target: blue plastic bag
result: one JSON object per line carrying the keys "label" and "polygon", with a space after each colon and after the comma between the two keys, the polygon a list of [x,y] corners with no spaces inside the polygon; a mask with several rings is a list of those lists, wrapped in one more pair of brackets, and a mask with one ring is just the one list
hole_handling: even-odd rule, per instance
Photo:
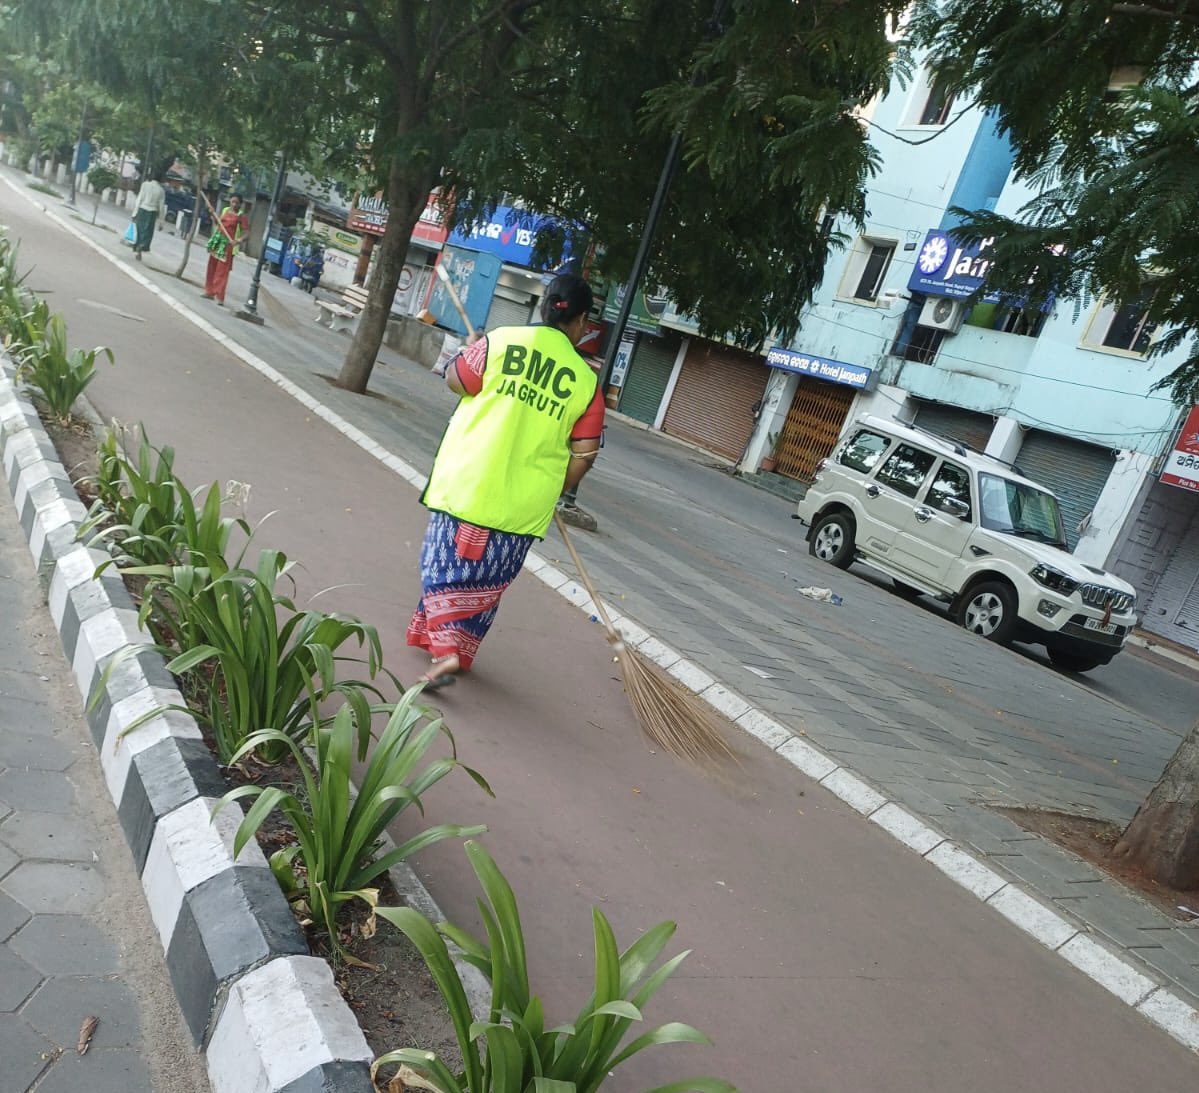
{"label": "blue plastic bag", "polygon": [[130,245],[135,244],[137,239],[137,231],[135,223],[131,220],[123,236],[123,241]]}

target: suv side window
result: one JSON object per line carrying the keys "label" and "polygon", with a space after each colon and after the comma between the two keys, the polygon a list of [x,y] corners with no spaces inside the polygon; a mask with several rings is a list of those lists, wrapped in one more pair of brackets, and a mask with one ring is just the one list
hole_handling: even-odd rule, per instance
{"label": "suv side window", "polygon": [[857,432],[844,448],[838,460],[841,464],[864,473],[870,472],[889,445],[891,439],[884,435],[870,430],[862,429]]}
{"label": "suv side window", "polygon": [[943,462],[932,480],[926,498],[927,504],[941,511],[946,511],[944,504],[945,500],[954,500],[965,504],[967,509],[964,515],[968,517],[972,511],[972,505],[969,473],[964,467],[948,462]]}
{"label": "suv side window", "polygon": [[910,497],[915,497],[937,457],[934,454],[907,444],[900,444],[877,472],[875,476],[876,481]]}

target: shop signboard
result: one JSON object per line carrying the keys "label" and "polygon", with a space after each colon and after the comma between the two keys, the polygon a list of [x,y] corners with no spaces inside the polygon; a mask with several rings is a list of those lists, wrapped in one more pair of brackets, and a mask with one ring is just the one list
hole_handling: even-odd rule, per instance
{"label": "shop signboard", "polygon": [[[928,232],[918,254],[907,286],[909,290],[930,296],[963,299],[971,296],[983,285],[993,263],[992,250],[995,243],[993,236],[971,244],[961,244],[947,231],[935,229]],[[1014,307],[1024,306],[1023,301],[1009,296],[1005,298],[998,292],[984,293],[980,301],[991,304],[1002,303]],[[1054,295],[1050,294],[1041,306],[1041,311],[1049,311],[1054,301]]]}
{"label": "shop signboard", "polygon": [[873,370],[865,366],[852,364],[776,346],[769,351],[766,360],[767,367],[809,376],[858,389],[867,389]]}
{"label": "shop signboard", "polygon": [[[667,298],[660,290],[656,293],[647,294],[644,289],[639,289],[629,315],[626,329],[653,335],[661,335],[660,318],[666,308]],[[626,286],[620,285],[608,293],[602,316],[606,322],[615,322],[618,318],[625,296]]]}
{"label": "shop signboard", "polygon": [[347,228],[351,231],[381,236],[385,232],[388,219],[388,205],[380,194],[371,195],[360,194],[356,197],[353,207],[347,216]]}
{"label": "shop signboard", "polygon": [[[959,244],[947,231],[931,230],[927,234],[916,260],[907,288],[928,295],[959,299],[969,297],[981,287],[991,266],[989,252],[995,241],[992,237],[970,245]],[[998,296],[986,302],[997,302]]]}
{"label": "shop signboard", "polygon": [[[536,233],[540,225],[547,222],[547,218],[533,218],[526,221],[530,214],[518,211],[512,207],[500,205],[488,220],[470,227],[455,228],[448,237],[449,244],[495,255],[507,264],[534,269],[533,256]],[[572,242],[568,237],[562,258],[563,262],[570,257]]]}
{"label": "shop signboard", "polygon": [[1194,406],[1190,411],[1173,449],[1167,457],[1159,479],[1163,483],[1199,493],[1199,406]]}
{"label": "shop signboard", "polygon": [[362,244],[362,236],[353,233],[323,222],[316,221],[312,225],[311,232],[324,237],[329,248],[356,255],[361,254]]}
{"label": "shop signboard", "polygon": [[[347,228],[351,231],[380,236],[385,233],[389,216],[389,206],[380,193],[373,195],[359,194],[347,218]],[[446,242],[448,232],[444,223],[444,217],[439,207],[440,193],[434,192],[428,196],[426,207],[413,229],[411,238],[413,242],[428,244],[437,249]]]}

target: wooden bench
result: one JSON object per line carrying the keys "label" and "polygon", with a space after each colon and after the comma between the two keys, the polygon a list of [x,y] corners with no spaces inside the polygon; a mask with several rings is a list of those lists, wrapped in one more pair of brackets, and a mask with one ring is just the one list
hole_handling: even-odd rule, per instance
{"label": "wooden bench", "polygon": [[357,318],[366,305],[369,293],[365,285],[351,285],[340,293],[340,302],[328,299],[318,299],[314,301],[318,311],[316,322],[335,331],[352,333]]}

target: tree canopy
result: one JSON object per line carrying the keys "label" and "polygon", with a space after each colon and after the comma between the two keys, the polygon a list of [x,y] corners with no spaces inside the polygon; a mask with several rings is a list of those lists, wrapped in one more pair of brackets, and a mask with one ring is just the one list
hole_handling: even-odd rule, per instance
{"label": "tree canopy", "polygon": [[1015,218],[969,210],[964,234],[972,238],[995,236],[995,268],[989,285],[1043,301],[1050,292],[1082,300],[1103,293],[1123,302],[1145,300],[1149,319],[1161,333],[1150,351],[1160,354],[1188,345],[1187,359],[1162,382],[1178,403],[1199,403],[1199,276],[1193,262],[1193,235],[1199,216],[1199,4],[1189,0],[1119,3],[1108,0],[1059,0],[1055,2],[945,0],[923,4],[912,25],[916,41],[931,50],[931,63],[947,84],[992,111],[1014,145],[1016,172],[1041,189]]}
{"label": "tree canopy", "polygon": [[454,196],[457,221],[477,216],[510,198],[528,210],[582,225],[600,249],[602,273],[614,280],[627,275],[664,156],[674,132],[683,134],[683,156],[651,255],[650,276],[709,334],[756,346],[772,333],[793,334],[836,240],[824,226],[843,214],[860,221],[875,157],[855,112],[887,84],[897,54],[885,31],[907,6],[902,0],[726,0],[580,0],[290,0],[215,0],[193,5],[159,0],[16,0],[15,10],[28,35],[64,50],[82,74],[155,113],[189,119],[196,136],[234,153],[254,144],[260,161],[273,149],[304,145],[315,173],[358,174],[385,194],[392,212],[372,277],[371,298],[352,342],[340,382],[362,391],[378,351],[413,227],[436,185]]}

